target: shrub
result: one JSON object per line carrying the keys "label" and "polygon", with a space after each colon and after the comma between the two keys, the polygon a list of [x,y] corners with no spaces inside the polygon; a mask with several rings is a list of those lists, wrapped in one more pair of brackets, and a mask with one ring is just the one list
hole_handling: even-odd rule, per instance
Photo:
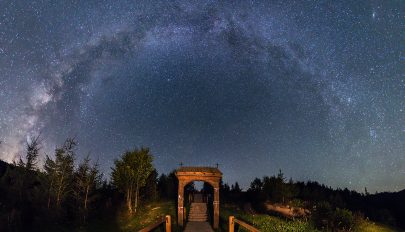
{"label": "shrub", "polygon": [[353,215],[352,212],[346,209],[343,209],[337,208],[334,213],[333,216],[333,229],[335,229],[347,231],[353,230],[353,229],[355,225],[355,220]]}
{"label": "shrub", "polygon": [[333,214],[333,210],[331,206],[328,202],[319,202],[321,203],[317,204],[313,211],[312,217],[311,217],[314,224],[317,228],[322,229],[326,229],[330,227],[330,218],[331,218]]}
{"label": "shrub", "polygon": [[304,208],[305,206],[305,202],[299,199],[294,199],[290,201],[291,206],[296,207]]}
{"label": "shrub", "polygon": [[351,231],[355,228],[356,222],[355,218],[352,212],[346,209],[342,209],[338,208],[334,209],[328,202],[320,202],[316,207],[313,212],[312,217],[311,217],[314,224],[318,229],[329,231]]}

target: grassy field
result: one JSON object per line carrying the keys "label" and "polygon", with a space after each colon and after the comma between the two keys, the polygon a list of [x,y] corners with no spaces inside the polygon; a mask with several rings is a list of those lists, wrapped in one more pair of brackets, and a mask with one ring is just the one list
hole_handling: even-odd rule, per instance
{"label": "grassy field", "polygon": [[[118,215],[117,218],[111,218],[107,220],[99,221],[95,221],[90,224],[84,228],[79,229],[78,231],[107,231],[117,231],[130,232],[137,231],[152,224],[157,221],[165,215],[171,215],[172,227],[173,231],[179,231],[176,225],[176,207],[174,202],[154,202],[146,205],[139,209],[137,213],[133,217],[129,217],[123,212]],[[160,231],[159,228],[155,231]]]}
{"label": "grassy field", "polygon": [[[254,215],[248,214],[241,210],[235,207],[229,207],[225,208],[221,208],[220,216],[221,226],[220,231],[228,231],[228,219],[231,215],[248,223],[252,225],[262,231],[273,231],[282,232],[287,231],[291,232],[306,231],[317,231],[310,225],[309,221],[301,220],[285,220],[281,218],[273,216],[265,215]],[[241,229],[235,230],[236,231],[245,231]]]}
{"label": "grassy field", "polygon": [[121,231],[137,231],[157,221],[165,215],[171,215],[172,224],[176,222],[176,208],[173,202],[155,202],[147,205],[143,208],[133,217],[129,219],[124,216],[119,219],[119,223]]}
{"label": "grassy field", "polygon": [[[228,219],[231,215],[248,223],[259,229],[260,231],[267,232],[311,232],[320,231],[315,228],[309,220],[299,219],[294,220],[284,219],[279,217],[267,215],[254,215],[248,214],[241,210],[235,207],[229,207],[225,208],[221,208],[220,217],[221,227],[219,231],[228,231]],[[374,223],[369,221],[363,220],[354,231],[359,232],[389,232],[400,231],[397,229],[391,228],[387,226]],[[244,231],[243,229],[235,230],[236,231]]]}
{"label": "grassy field", "polygon": [[[128,218],[124,213],[120,215],[115,219],[99,221],[96,221],[92,223],[85,228],[78,229],[77,231],[137,231],[155,222],[164,215],[171,215],[172,221],[173,231],[181,231],[180,228],[176,227],[176,207],[174,202],[156,202],[148,204],[139,210],[135,216]],[[221,207],[220,216],[220,228],[216,231],[228,231],[228,219],[231,215],[252,225],[264,232],[315,232],[317,231],[309,220],[290,220],[281,218],[276,216],[264,215],[251,215],[235,207]],[[387,232],[400,231],[395,229],[368,221],[363,220],[355,231],[360,232]],[[245,231],[240,229],[234,231]],[[158,231],[165,231],[163,230],[155,230]]]}
{"label": "grassy field", "polygon": [[358,231],[365,232],[389,232],[396,231],[400,231],[402,230],[392,228],[384,225],[379,224],[372,222],[367,222],[365,221],[359,226]]}

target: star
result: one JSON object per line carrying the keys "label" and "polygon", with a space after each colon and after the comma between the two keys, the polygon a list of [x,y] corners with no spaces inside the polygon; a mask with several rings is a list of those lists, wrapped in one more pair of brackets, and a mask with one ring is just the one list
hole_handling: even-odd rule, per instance
{"label": "star", "polygon": [[[10,163],[23,152],[26,136],[41,134],[44,142],[42,154],[54,155],[54,149],[68,137],[76,136],[79,143],[79,161],[89,151],[100,156],[102,171],[109,177],[111,164],[127,149],[142,146],[149,146],[155,157],[154,163],[159,173],[169,173],[182,162],[192,165],[211,165],[219,162],[226,183],[238,181],[245,190],[253,178],[276,173],[281,169],[294,180],[325,180],[327,185],[344,188],[348,181],[343,174],[351,173],[351,188],[362,191],[365,185],[370,186],[370,191],[389,191],[400,186],[405,187],[400,170],[393,170],[390,175],[384,172],[394,162],[403,156],[404,109],[405,87],[402,72],[403,62],[401,29],[403,24],[398,5],[390,1],[383,5],[373,4],[359,8],[357,3],[332,2],[327,6],[318,2],[282,2],[256,1],[248,4],[236,0],[232,4],[204,0],[192,3],[182,0],[171,3],[144,1],[129,5],[126,1],[89,3],[85,1],[53,2],[32,0],[28,5],[12,4],[0,9],[0,133],[1,139],[0,158]],[[359,167],[365,166],[371,170],[367,176]],[[382,28],[376,21],[384,23]]]}

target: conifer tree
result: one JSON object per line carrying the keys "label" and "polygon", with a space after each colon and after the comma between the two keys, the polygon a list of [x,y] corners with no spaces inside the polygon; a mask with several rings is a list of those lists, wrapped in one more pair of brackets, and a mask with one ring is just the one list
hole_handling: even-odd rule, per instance
{"label": "conifer tree", "polygon": [[35,170],[37,167],[37,161],[39,153],[39,152],[41,148],[39,144],[39,135],[36,137],[31,137],[30,141],[27,141],[26,147],[27,151],[26,156],[26,161],[25,168],[28,170]]}

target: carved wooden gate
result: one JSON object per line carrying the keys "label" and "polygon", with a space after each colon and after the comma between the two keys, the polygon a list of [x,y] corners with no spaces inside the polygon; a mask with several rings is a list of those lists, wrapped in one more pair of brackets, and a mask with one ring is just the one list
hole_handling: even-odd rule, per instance
{"label": "carved wooden gate", "polygon": [[209,184],[213,187],[214,191],[214,195],[213,206],[214,215],[213,228],[217,229],[219,225],[219,187],[222,174],[218,168],[208,167],[181,167],[176,171],[176,175],[179,181],[178,192],[178,224],[183,227],[184,221],[184,187],[189,183],[195,181],[203,181]]}

